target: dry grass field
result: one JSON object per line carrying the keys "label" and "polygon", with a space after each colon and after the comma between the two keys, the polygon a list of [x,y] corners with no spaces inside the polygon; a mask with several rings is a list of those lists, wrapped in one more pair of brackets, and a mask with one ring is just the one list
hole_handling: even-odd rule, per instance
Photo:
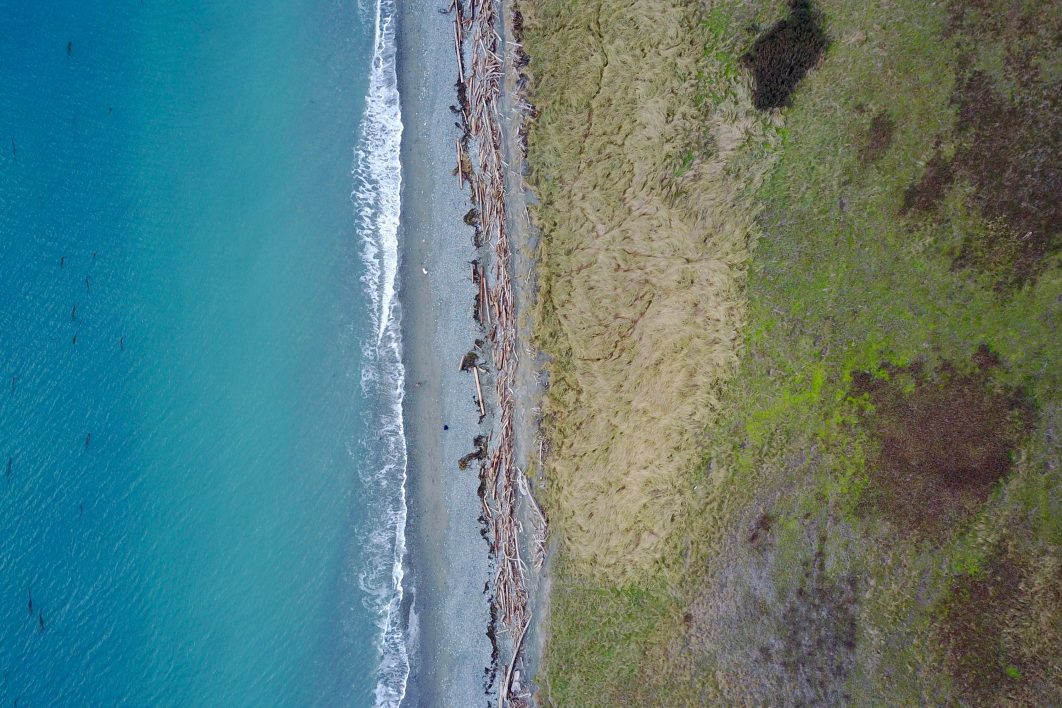
{"label": "dry grass field", "polygon": [[547,235],[540,262],[542,288],[538,324],[539,341],[552,358],[547,428],[554,446],[550,467],[552,516],[563,531],[565,550],[585,572],[618,580],[648,571],[683,514],[691,468],[699,463],[698,436],[718,408],[721,386],[737,367],[745,318],[744,285],[749,246],[755,232],[753,206],[740,190],[763,179],[765,164],[734,159],[748,142],[765,142],[770,120],[753,109],[746,91],[730,100],[724,110],[708,112],[691,103],[704,48],[689,6],[643,0],[635,2],[526,3],[526,39],[533,48],[534,99],[540,116],[533,126],[531,164],[540,207],[534,211],[538,227]]}

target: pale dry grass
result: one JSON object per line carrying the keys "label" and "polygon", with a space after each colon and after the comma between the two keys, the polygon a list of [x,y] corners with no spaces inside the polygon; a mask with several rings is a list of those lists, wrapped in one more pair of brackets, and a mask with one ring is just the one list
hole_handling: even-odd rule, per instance
{"label": "pale dry grass", "polygon": [[532,57],[533,99],[539,114],[530,132],[532,182],[541,202],[533,214],[542,233],[540,300],[537,327],[543,348],[552,356],[545,422],[553,449],[548,463],[551,522],[564,541],[563,551],[581,572],[621,580],[643,574],[660,555],[675,525],[684,521],[688,471],[702,459],[698,436],[718,410],[718,391],[738,363],[745,312],[744,283],[750,243],[755,231],[753,207],[738,197],[761,180],[766,161],[734,160],[748,140],[769,141],[767,121],[753,110],[747,88],[736,81],[734,93],[711,111],[698,109],[690,98],[697,92],[696,71],[703,65],[704,37],[697,23],[699,5],[674,0],[544,2],[524,3],[527,48]]}

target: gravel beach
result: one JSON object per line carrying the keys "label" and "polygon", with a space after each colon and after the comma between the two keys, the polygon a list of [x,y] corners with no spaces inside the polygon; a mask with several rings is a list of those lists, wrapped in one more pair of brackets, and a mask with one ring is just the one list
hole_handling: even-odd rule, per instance
{"label": "gravel beach", "polygon": [[460,136],[449,108],[456,100],[451,16],[440,13],[435,4],[405,3],[399,11],[399,85],[405,129],[402,148],[403,186],[400,237],[400,286],[407,388],[404,409],[409,449],[409,563],[413,577],[411,673],[405,705],[475,705],[484,703],[483,675],[491,660],[491,646],[485,632],[489,619],[489,597],[484,591],[489,572],[487,549],[480,532],[476,469],[460,471],[456,462],[473,448],[473,436],[488,431],[489,419],[480,426],[473,379],[458,369],[462,358],[481,334],[472,320],[473,287],[468,263],[476,257],[469,230],[461,220],[471,205],[453,173],[455,140]]}

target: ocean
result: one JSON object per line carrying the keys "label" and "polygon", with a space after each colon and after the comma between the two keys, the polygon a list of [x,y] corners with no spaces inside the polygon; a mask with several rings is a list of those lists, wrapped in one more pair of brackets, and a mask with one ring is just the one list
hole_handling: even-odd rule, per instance
{"label": "ocean", "polygon": [[0,0],[0,431],[0,696],[4,705],[389,705],[401,700],[410,668],[402,620],[406,449],[401,417],[403,375],[395,288],[401,127],[394,76],[393,3],[389,0],[187,0],[177,3],[158,0]]}

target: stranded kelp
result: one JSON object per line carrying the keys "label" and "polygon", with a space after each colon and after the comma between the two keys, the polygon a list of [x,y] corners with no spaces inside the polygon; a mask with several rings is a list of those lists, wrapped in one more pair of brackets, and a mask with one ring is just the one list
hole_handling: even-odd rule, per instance
{"label": "stranded kelp", "polygon": [[826,49],[827,39],[821,25],[821,16],[807,1],[793,0],[789,16],[779,21],[756,40],[752,47],[742,58],[742,64],[752,71],[755,82],[753,101],[756,108],[763,110],[785,107],[791,105],[791,95],[808,71],[818,63]]}

